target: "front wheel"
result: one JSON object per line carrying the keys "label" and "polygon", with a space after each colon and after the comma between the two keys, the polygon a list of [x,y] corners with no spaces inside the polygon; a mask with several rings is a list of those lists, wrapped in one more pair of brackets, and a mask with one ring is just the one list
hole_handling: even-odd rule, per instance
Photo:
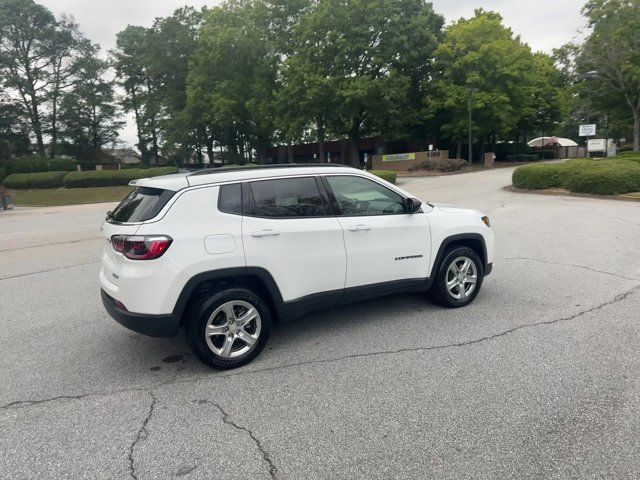
{"label": "front wheel", "polygon": [[269,309],[259,296],[248,290],[235,288],[221,291],[201,300],[194,310],[194,316],[190,319],[186,329],[188,343],[196,356],[207,365],[217,369],[233,369],[248,363],[259,354],[267,342],[271,329],[271,315]]}
{"label": "front wheel", "polygon": [[471,303],[479,293],[484,277],[483,264],[475,251],[467,247],[454,247],[446,251],[443,259],[438,268],[431,291],[432,299],[443,306],[450,308],[458,308],[463,307]]}

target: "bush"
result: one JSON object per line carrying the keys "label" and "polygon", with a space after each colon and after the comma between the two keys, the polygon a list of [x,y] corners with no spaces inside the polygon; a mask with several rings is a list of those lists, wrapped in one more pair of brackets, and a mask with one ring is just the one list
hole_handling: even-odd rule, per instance
{"label": "bush", "polygon": [[410,169],[410,171],[420,170],[435,171],[447,172],[458,171],[467,165],[467,161],[460,159],[436,159],[423,162],[413,169]]}
{"label": "bush", "polygon": [[506,155],[505,159],[509,162],[531,161],[535,161],[540,160],[541,157],[540,154],[535,153],[537,154],[522,154]]}
{"label": "bush", "polygon": [[518,168],[514,171],[512,179],[513,185],[519,188],[528,189],[546,189],[560,186],[560,178],[561,170],[559,165],[538,164]]}
{"label": "bush", "polygon": [[397,172],[393,171],[385,170],[372,170],[368,172],[393,184],[395,184],[397,179]]}
{"label": "bush", "polygon": [[69,173],[66,171],[59,171],[57,172],[23,173],[13,173],[6,177],[4,181],[5,187],[19,189],[38,189],[59,188],[63,186],[63,179]]}
{"label": "bush", "polygon": [[614,169],[608,169],[604,170],[600,169],[583,171],[577,174],[570,179],[568,183],[568,187],[570,191],[575,192],[608,195],[616,195],[640,191],[640,168],[630,165],[626,167],[619,166]]}
{"label": "bush", "polygon": [[137,179],[158,176],[176,172],[175,167],[155,167],[157,168],[141,169],[109,170],[97,170],[93,171],[73,172],[69,173],[64,179],[64,186],[67,188],[79,188],[128,185],[130,181]]}
{"label": "bush", "polygon": [[42,157],[38,156],[34,156],[16,159],[7,164],[7,174],[16,173],[28,173],[51,172],[67,171],[68,172],[76,170],[76,162],[71,159]]}
{"label": "bush", "polygon": [[640,152],[635,152],[631,150],[627,151],[623,151],[619,152],[615,158],[619,158],[628,159],[630,158],[635,159],[637,158],[640,159]]}
{"label": "bush", "polygon": [[531,165],[520,167],[514,171],[512,180],[515,187],[527,189],[543,189],[557,187],[566,188],[573,192],[609,195],[640,191],[640,159],[628,159],[615,158],[611,159],[575,159],[559,164],[547,164]]}

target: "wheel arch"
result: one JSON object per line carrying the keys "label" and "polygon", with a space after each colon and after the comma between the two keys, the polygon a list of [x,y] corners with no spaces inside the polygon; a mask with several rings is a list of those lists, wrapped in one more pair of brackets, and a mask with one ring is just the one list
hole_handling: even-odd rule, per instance
{"label": "wheel arch", "polygon": [[487,251],[485,239],[480,233],[466,233],[464,234],[457,234],[446,237],[441,243],[430,273],[429,279],[433,279],[448,248],[455,246],[464,246],[472,249],[477,253],[481,260],[484,272],[487,270]]}
{"label": "wheel arch", "polygon": [[190,313],[190,307],[194,305],[194,300],[209,291],[213,292],[226,287],[244,287],[250,289],[261,296],[270,309],[275,320],[283,304],[283,300],[279,289],[271,274],[266,269],[255,267],[239,267],[203,272],[192,277],[184,286],[179,296],[172,314],[180,320],[180,325],[184,324]]}

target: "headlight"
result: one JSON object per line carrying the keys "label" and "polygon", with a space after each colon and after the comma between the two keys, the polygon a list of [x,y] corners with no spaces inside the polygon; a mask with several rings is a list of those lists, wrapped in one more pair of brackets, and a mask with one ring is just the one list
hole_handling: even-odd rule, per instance
{"label": "headlight", "polygon": [[490,221],[488,216],[483,216],[482,219],[483,223],[488,227],[491,227]]}

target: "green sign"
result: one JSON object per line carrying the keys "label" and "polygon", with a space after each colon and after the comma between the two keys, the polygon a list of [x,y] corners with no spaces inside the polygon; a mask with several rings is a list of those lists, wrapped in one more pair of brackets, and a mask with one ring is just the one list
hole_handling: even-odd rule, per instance
{"label": "green sign", "polygon": [[407,153],[405,154],[404,154],[383,155],[382,160],[384,162],[402,161],[415,160],[416,158],[416,154],[414,153]]}

